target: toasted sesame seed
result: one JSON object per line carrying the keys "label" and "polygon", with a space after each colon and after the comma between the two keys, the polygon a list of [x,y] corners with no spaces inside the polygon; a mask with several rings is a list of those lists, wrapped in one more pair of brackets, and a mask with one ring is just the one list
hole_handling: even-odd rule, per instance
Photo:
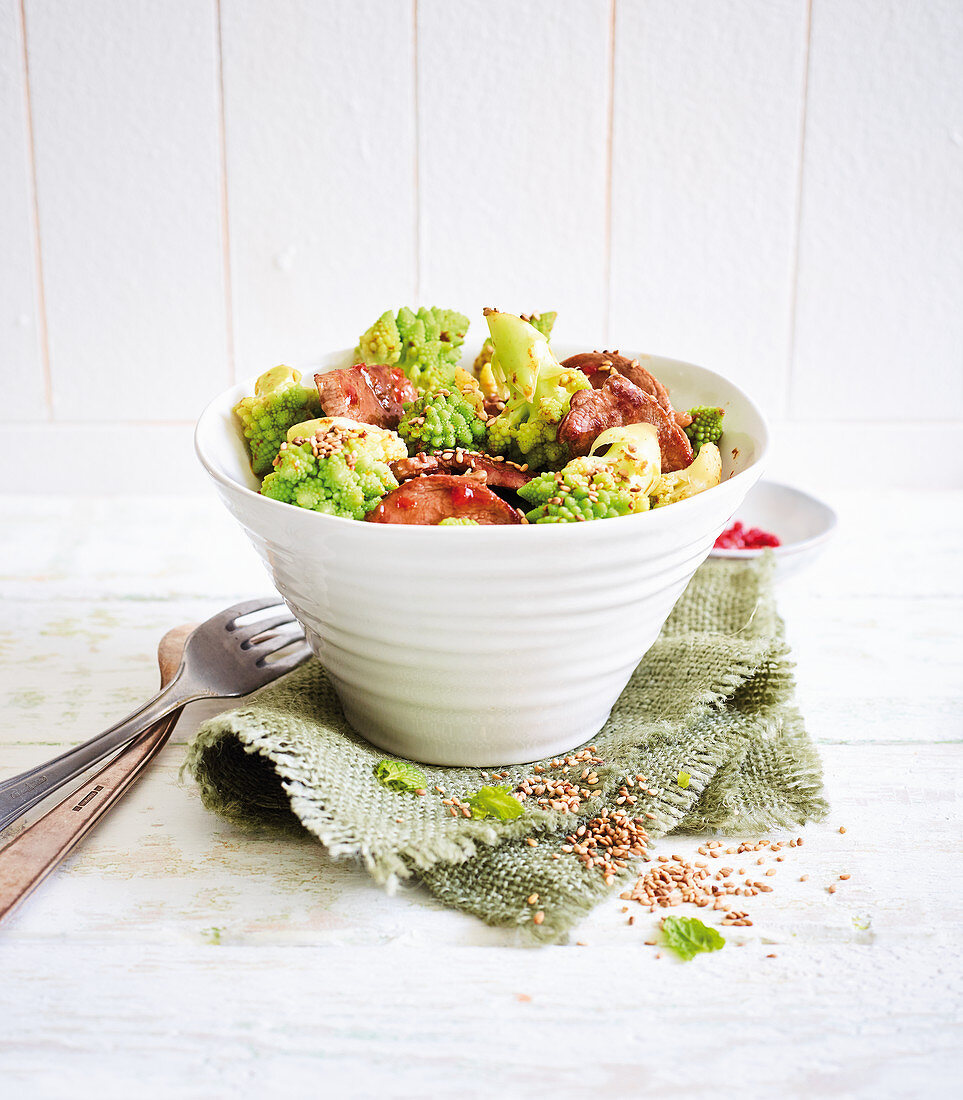
{"label": "toasted sesame seed", "polygon": [[544,912],[540,910],[535,913],[533,917],[533,921],[536,925],[540,925],[544,922],[545,916]]}

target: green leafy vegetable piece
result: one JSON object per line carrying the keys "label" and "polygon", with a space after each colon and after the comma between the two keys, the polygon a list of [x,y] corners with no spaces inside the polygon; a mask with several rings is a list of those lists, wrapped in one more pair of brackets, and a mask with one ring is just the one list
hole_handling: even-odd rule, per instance
{"label": "green leafy vegetable piece", "polygon": [[685,961],[690,961],[696,954],[721,949],[726,942],[717,930],[706,925],[698,918],[669,916],[662,921],[662,935],[664,945],[676,952]]}
{"label": "green leafy vegetable piece", "polygon": [[503,820],[510,820],[521,816],[524,811],[520,802],[512,795],[506,786],[484,786],[465,800],[471,809],[472,816],[478,818],[493,817]]}
{"label": "green leafy vegetable piece", "polygon": [[381,784],[394,791],[401,792],[411,792],[426,788],[427,780],[425,774],[406,761],[386,759],[380,761],[375,768],[375,776]]}
{"label": "green leafy vegetable piece", "polygon": [[685,789],[688,788],[691,778],[690,772],[685,771],[680,771],[677,777],[677,785],[681,788]]}

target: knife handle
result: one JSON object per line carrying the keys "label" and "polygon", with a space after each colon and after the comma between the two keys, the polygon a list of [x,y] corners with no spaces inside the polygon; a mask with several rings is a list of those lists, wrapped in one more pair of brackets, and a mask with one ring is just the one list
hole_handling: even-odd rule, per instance
{"label": "knife handle", "polygon": [[[183,708],[180,707],[148,727],[68,798],[62,801],[0,848],[0,921],[50,873],[136,781],[145,767],[166,742]],[[166,633],[157,647],[162,689],[174,678],[182,655],[185,641],[193,628],[193,624],[185,624]]]}
{"label": "knife handle", "polygon": [[17,835],[0,850],[0,921],[50,873],[53,869],[83,838],[136,781],[145,767],[166,742],[182,710],[178,709],[151,726],[113,760],[91,777],[75,792]]}

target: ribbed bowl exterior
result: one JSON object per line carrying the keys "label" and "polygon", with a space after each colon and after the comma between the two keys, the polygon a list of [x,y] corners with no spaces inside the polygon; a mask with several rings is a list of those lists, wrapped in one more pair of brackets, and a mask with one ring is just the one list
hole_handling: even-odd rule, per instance
{"label": "ribbed bowl exterior", "polygon": [[[753,438],[744,430],[739,437],[755,457],[715,489],[662,510],[588,524],[470,528],[441,528],[366,524],[324,516],[269,500],[251,491],[251,476],[236,461],[245,456],[228,413],[249,386],[237,387],[211,405],[198,424],[198,449],[223,501],[247,533],[288,605],[305,627],[313,647],[335,685],[351,725],[384,751],[430,763],[485,766],[534,760],[581,744],[597,733],[642,656],[655,639],[676,600],[759,474],[766,429],[752,406],[740,396],[759,424]],[[341,365],[340,354],[325,366]]]}

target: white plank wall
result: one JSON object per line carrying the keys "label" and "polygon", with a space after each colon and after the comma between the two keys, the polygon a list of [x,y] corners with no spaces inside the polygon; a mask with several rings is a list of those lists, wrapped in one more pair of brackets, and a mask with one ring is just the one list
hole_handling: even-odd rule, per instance
{"label": "white plank wall", "polygon": [[19,0],[0,0],[0,366],[6,419],[33,421],[46,419],[47,411],[42,353],[38,271],[36,265],[36,237],[22,20]]}
{"label": "white plank wall", "polygon": [[814,0],[801,229],[797,337],[793,369],[792,412],[799,418],[958,420],[963,413],[963,7],[958,0],[863,2],[859,0]]}
{"label": "white plank wall", "polygon": [[605,333],[608,277],[607,233],[609,96],[611,52],[611,3],[607,0],[586,0],[561,4],[554,0],[475,0],[457,4],[446,0],[420,0],[418,7],[419,151],[422,298],[469,310],[475,318],[483,305],[521,312],[558,310],[557,339],[563,340]]}
{"label": "white plank wall", "polygon": [[616,55],[612,249],[612,340],[715,367],[751,392],[771,415],[785,414],[785,364],[790,343],[796,219],[807,35],[806,0],[777,0],[764,4],[686,0],[681,3],[620,3]]}
{"label": "white plank wall", "polygon": [[302,362],[316,357],[322,350],[352,343],[363,329],[393,302],[397,308],[417,297],[414,11],[409,0],[338,0],[333,4],[299,0],[221,0],[234,318],[239,379],[255,374],[278,362]]}
{"label": "white plank wall", "polygon": [[[559,310],[558,338],[657,351],[714,365],[751,390],[775,422],[773,475],[805,484],[915,483],[914,464],[879,464],[871,443],[927,456],[928,485],[963,485],[963,5],[957,0],[679,0],[73,0],[0,0],[0,460],[8,469],[30,447],[33,475],[11,487],[63,491],[64,469],[84,467],[84,491],[193,490],[199,483],[187,439],[200,405],[229,381],[348,342],[382,309],[412,303]],[[125,464],[96,461],[112,445],[125,448]]]}
{"label": "white plank wall", "polygon": [[188,0],[90,0],[66,5],[56,0],[26,0],[26,22],[54,412],[58,421],[191,420],[206,395],[228,383],[221,227],[217,29],[215,5]]}

